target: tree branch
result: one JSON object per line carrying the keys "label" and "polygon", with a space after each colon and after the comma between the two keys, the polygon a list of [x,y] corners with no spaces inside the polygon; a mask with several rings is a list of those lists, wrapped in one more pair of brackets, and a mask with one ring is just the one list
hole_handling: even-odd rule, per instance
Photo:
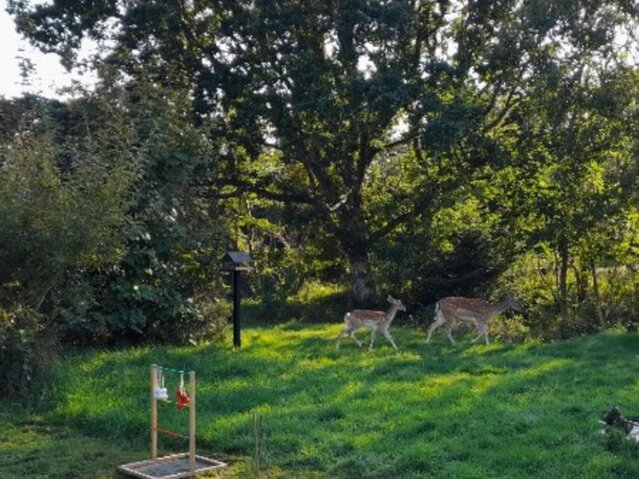
{"label": "tree branch", "polygon": [[388,221],[387,223],[378,229],[371,233],[370,238],[371,242],[376,242],[391,232],[399,226],[417,217],[435,198],[439,190],[439,186],[435,186],[417,200],[409,211],[402,213]]}
{"label": "tree branch", "polygon": [[233,191],[224,193],[218,192],[213,193],[212,196],[219,199],[232,198],[236,198],[247,192],[257,194],[264,198],[276,201],[297,203],[302,204],[317,205],[317,202],[309,195],[302,193],[285,193],[269,190],[266,185],[251,183],[240,180],[225,179],[218,182],[218,187],[231,186],[236,187]]}
{"label": "tree branch", "polygon": [[497,116],[497,117],[484,126],[481,131],[483,135],[484,134],[489,132],[492,130],[501,126],[510,114],[521,101],[521,98],[513,98],[513,95],[509,95],[505,105],[501,112]]}

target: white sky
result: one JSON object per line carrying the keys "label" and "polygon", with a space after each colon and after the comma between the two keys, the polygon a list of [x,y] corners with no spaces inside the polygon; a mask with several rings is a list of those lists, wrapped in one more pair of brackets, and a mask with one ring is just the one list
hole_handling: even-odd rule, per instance
{"label": "white sky", "polygon": [[[82,83],[90,83],[90,78],[68,73],[61,65],[56,54],[44,54],[34,48],[16,32],[14,23],[11,16],[6,12],[7,4],[6,0],[0,0],[0,96],[11,97],[19,96],[25,92],[36,93],[48,97],[59,97],[63,96],[57,91],[61,88],[71,86],[73,79],[78,80]],[[33,63],[35,70],[29,78],[29,85],[23,85],[23,80],[20,74],[20,56],[28,57]]]}

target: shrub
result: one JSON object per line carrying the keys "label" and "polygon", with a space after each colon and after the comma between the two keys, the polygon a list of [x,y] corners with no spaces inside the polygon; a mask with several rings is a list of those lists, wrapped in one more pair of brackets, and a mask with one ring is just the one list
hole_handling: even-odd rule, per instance
{"label": "shrub", "polygon": [[50,364],[55,352],[55,337],[50,330],[44,335],[40,315],[32,310],[21,306],[17,306],[10,309],[0,309],[0,365],[0,394],[14,394],[24,390],[30,385],[42,370],[46,364]]}
{"label": "shrub", "polygon": [[528,338],[530,333],[530,327],[525,322],[521,315],[515,315],[511,317],[500,315],[490,321],[490,336],[501,341],[510,343],[517,342],[522,342]]}
{"label": "shrub", "polygon": [[290,307],[290,312],[293,318],[298,318],[303,321],[313,321],[311,322],[324,321],[337,322],[341,321],[346,311],[350,310],[352,306],[351,298],[348,291],[339,285],[314,281],[307,281],[302,286],[294,295],[287,298],[287,302]]}

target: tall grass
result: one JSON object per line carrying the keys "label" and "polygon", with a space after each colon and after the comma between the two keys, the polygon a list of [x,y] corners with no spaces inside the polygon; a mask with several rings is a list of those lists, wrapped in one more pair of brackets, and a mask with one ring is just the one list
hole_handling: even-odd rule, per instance
{"label": "tall grass", "polygon": [[[346,342],[338,354],[333,346],[339,325],[304,325],[289,323],[280,326],[246,329],[242,351],[214,345],[184,348],[143,348],[114,351],[91,351],[71,353],[58,367],[30,410],[46,424],[97,441],[136,457],[143,456],[149,440],[149,367],[151,363],[196,370],[198,385],[198,449],[201,454],[249,463],[255,452],[254,415],[263,418],[269,467],[263,476],[277,478],[483,478],[639,478],[639,447],[617,434],[600,435],[597,419],[610,405],[620,405],[625,413],[639,413],[638,374],[636,369],[639,335],[611,333],[554,344],[490,345],[449,344],[441,338],[426,346],[422,332],[400,328],[392,332],[401,350],[397,353],[380,341],[371,353]],[[160,406],[160,426],[183,432],[188,431],[188,414],[167,403]],[[20,477],[19,465],[6,464],[0,456],[0,477]],[[186,445],[175,439],[161,439],[163,452],[186,450]],[[11,443],[0,443],[0,454],[12,451],[15,457],[31,453]],[[251,477],[249,468],[233,467],[226,477]],[[166,378],[168,389],[176,389],[180,379],[175,375]]]}

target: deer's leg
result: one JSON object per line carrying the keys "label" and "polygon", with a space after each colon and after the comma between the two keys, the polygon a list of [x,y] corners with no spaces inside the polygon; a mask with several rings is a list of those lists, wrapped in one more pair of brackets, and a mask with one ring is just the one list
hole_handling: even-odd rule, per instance
{"label": "deer's leg", "polygon": [[453,325],[452,323],[448,325],[447,330],[447,335],[451,343],[451,344],[455,344],[455,341],[452,335]]}
{"label": "deer's leg", "polygon": [[357,329],[352,327],[346,326],[339,334],[337,341],[336,348],[338,351],[342,341],[342,338],[346,335],[350,336],[353,341],[360,347],[362,347],[362,343],[356,338],[355,334],[354,334]]}
{"label": "deer's leg", "polygon": [[485,344],[488,345],[490,344],[488,332],[488,328],[487,324],[485,324],[482,326],[482,330],[485,341]]}
{"label": "deer's leg", "polygon": [[362,343],[359,341],[355,335],[356,328],[351,328],[349,331],[349,335],[354,342],[361,348],[362,347]]}
{"label": "deer's leg", "polygon": [[451,344],[455,344],[455,340],[453,337],[452,332],[458,322],[458,320],[454,317],[447,320],[442,315],[442,319],[445,321],[446,331],[448,338],[451,343]]}
{"label": "deer's leg", "polygon": [[474,338],[471,342],[474,343],[480,339],[483,336],[485,340],[486,345],[488,345],[489,344],[488,331],[487,325],[483,324],[477,323],[477,328],[479,332],[478,336]]}
{"label": "deer's leg", "polygon": [[388,330],[384,330],[383,335],[384,333],[385,338],[390,342],[395,350],[399,350],[398,349],[389,331]]}
{"label": "deer's leg", "polygon": [[371,334],[371,341],[369,347],[369,349],[370,351],[373,347],[374,342],[376,338],[379,333],[379,330],[375,329],[374,328]]}
{"label": "deer's leg", "polygon": [[347,332],[348,328],[346,327],[340,331],[340,332],[337,339],[336,346],[336,350],[339,350],[340,345],[343,337]]}
{"label": "deer's leg", "polygon": [[426,339],[427,344],[429,342],[434,331],[446,323],[446,319],[442,314],[438,313],[435,318],[435,320],[430,326],[428,330],[427,341]]}
{"label": "deer's leg", "polygon": [[352,326],[347,323],[344,327],[340,332],[338,336],[336,347],[338,351],[342,341],[343,337],[348,334],[352,337],[353,331],[354,333],[354,328],[352,328]]}
{"label": "deer's leg", "polygon": [[481,326],[476,319],[473,319],[471,320],[475,327],[478,333],[478,335],[469,342],[473,343],[473,344],[479,340],[482,336],[483,335]]}

